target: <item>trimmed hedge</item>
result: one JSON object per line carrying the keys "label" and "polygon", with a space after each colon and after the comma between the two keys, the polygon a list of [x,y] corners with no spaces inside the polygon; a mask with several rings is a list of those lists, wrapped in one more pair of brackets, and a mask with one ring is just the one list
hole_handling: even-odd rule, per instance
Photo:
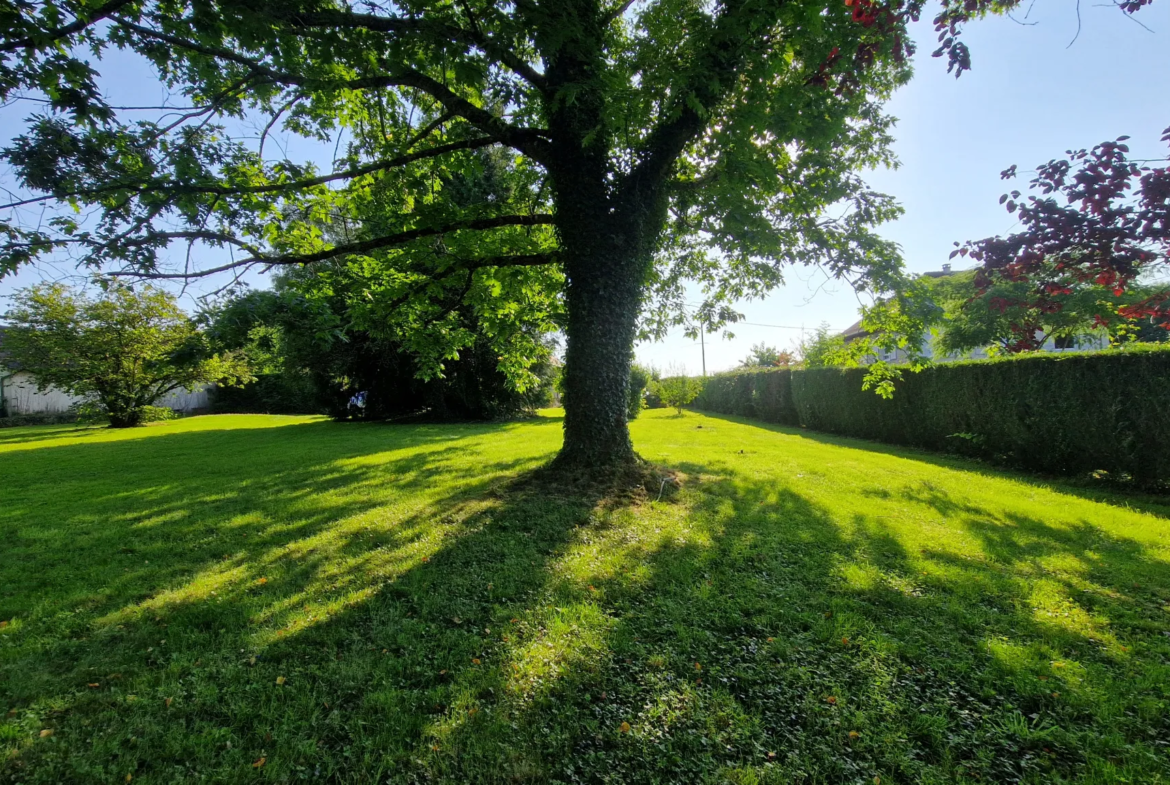
{"label": "trimmed hedge", "polygon": [[791,389],[793,371],[788,369],[772,368],[761,368],[734,371],[709,377],[694,405],[698,408],[721,413],[742,416],[782,424],[796,426],[801,424],[793,399]]}
{"label": "trimmed hedge", "polygon": [[866,370],[826,368],[733,373],[712,378],[695,406],[699,408],[896,444],[977,456],[1037,471],[1060,474],[1082,474],[1099,471],[1128,475],[1145,485],[1170,482],[1170,347],[1142,347],[1117,351],[1077,354],[1048,354],[936,365],[919,373],[906,372],[891,400],[861,389]]}

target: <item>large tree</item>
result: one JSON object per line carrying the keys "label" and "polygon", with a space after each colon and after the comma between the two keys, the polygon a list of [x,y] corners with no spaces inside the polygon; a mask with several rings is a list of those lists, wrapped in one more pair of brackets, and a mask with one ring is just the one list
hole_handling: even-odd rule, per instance
{"label": "large tree", "polygon": [[133,427],[141,424],[147,409],[171,392],[217,383],[234,384],[251,378],[241,357],[231,353],[213,354],[192,320],[185,315],[170,294],[150,286],[136,288],[117,284],[96,298],[57,283],[46,283],[16,293],[13,308],[4,316],[10,325],[5,332],[4,349],[10,360],[32,375],[41,389],[53,387],[94,401],[108,417],[111,428]]}
{"label": "large tree", "polygon": [[[625,414],[630,352],[643,310],[651,332],[679,319],[687,280],[704,287],[703,324],[719,325],[735,298],[759,295],[781,283],[784,264],[818,264],[861,288],[889,290],[901,282],[897,249],[871,230],[899,210],[889,198],[868,189],[857,173],[891,161],[885,98],[909,76],[907,23],[921,13],[926,0],[405,0],[354,4],[325,0],[202,2],[45,0],[0,11],[0,98],[31,91],[48,103],[4,154],[35,203],[47,200],[99,208],[101,218],[87,223],[63,215],[48,229],[13,218],[0,227],[9,239],[0,256],[0,272],[39,256],[70,250],[84,263],[157,277],[195,275],[250,266],[304,265],[342,256],[379,259],[399,273],[384,293],[385,319],[431,330],[408,303],[497,291],[520,305],[534,288],[560,287],[567,313],[566,412],[562,466],[593,469],[634,460]],[[144,121],[103,100],[92,59],[113,45],[138,52],[191,104],[185,111]],[[442,196],[442,184],[480,160],[473,153],[488,148],[506,148],[511,176],[525,183],[513,198],[463,205]],[[963,23],[987,12],[1011,9],[1021,0],[942,0],[936,20],[942,54],[959,73],[970,65],[968,51],[956,38]],[[265,156],[264,141],[275,127],[345,146],[331,172]],[[225,248],[223,264],[165,270],[166,249],[183,242]],[[344,239],[322,230],[374,205],[384,218]],[[461,336],[439,328],[432,339],[457,352]],[[1149,0],[1123,3],[1130,13]],[[252,121],[260,134],[239,130]]]}

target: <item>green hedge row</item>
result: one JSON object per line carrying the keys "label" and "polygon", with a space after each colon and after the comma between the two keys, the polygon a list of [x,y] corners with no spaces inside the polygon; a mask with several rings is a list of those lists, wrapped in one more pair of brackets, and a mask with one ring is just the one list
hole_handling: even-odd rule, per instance
{"label": "green hedge row", "polygon": [[1170,347],[1140,348],[1098,353],[1033,355],[992,360],[939,364],[916,374],[907,371],[891,400],[861,389],[865,369],[814,369],[735,372],[711,378],[695,404],[697,408],[896,444],[979,456],[1037,471],[1061,474],[1082,474],[1099,471],[1128,475],[1145,484],[1170,482]]}

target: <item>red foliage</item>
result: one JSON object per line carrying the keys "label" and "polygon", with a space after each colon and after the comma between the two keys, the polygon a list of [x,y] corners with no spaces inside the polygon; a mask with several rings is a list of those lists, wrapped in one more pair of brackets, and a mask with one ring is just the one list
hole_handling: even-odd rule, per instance
{"label": "red foliage", "polygon": [[[964,244],[950,255],[968,256],[982,263],[975,280],[981,294],[986,293],[996,281],[1033,282],[1031,299],[1012,302],[996,296],[989,304],[1001,313],[1018,306],[1024,313],[1053,314],[1062,308],[1060,297],[1071,293],[1067,279],[1109,287],[1115,296],[1122,296],[1142,272],[1170,261],[1170,167],[1143,166],[1128,160],[1127,136],[1085,150],[1069,151],[1067,159],[1053,160],[1039,167],[1030,187],[1041,194],[1021,201],[1019,190],[1000,197],[1008,212],[1016,213],[1025,230],[1004,238],[994,237]],[[1170,329],[1170,290],[1120,308],[1119,315],[1127,319],[1148,319]],[[1012,327],[1021,347],[1029,348],[1035,328],[1030,319]],[[1015,165],[1003,173],[1004,179],[1015,176]],[[1107,326],[1107,319],[1097,316],[1095,326]],[[1170,143],[1170,128],[1161,139]]]}

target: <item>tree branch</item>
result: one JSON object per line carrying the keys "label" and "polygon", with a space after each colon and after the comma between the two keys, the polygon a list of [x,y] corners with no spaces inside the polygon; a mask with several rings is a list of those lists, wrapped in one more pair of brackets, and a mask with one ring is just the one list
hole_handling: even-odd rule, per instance
{"label": "tree branch", "polygon": [[[255,253],[252,257],[203,271],[176,273],[154,273],[123,270],[112,274],[116,276],[137,277],[148,280],[167,279],[183,280],[206,277],[240,267],[261,264],[271,267],[279,266],[304,265],[353,254],[358,254],[406,244],[418,239],[446,234],[457,231],[480,231],[511,226],[551,225],[555,219],[552,215],[537,214],[533,215],[513,215],[456,222],[436,227],[424,227],[375,238],[343,244],[312,253],[271,256]],[[472,262],[478,267],[550,264],[553,260],[547,255],[537,255],[488,257]],[[184,232],[156,234],[158,238],[165,234],[180,239],[196,233]],[[196,239],[209,239],[227,241],[216,233],[203,233],[209,237]],[[146,244],[151,238],[144,238],[136,244]]]}
{"label": "tree branch", "polygon": [[278,84],[318,89],[349,90],[365,90],[392,87],[413,87],[425,93],[442,105],[447,112],[464,118],[484,132],[527,155],[540,164],[548,161],[548,147],[543,138],[544,131],[513,126],[485,109],[474,105],[431,77],[412,69],[404,69],[398,73],[337,80],[317,78],[278,71],[257,60],[227,49],[205,45],[137,24],[117,16],[112,16],[118,24],[141,35],[211,57],[236,63]]}
{"label": "tree branch", "polygon": [[[424,19],[407,19],[355,13],[332,9],[281,16],[295,26],[314,29],[323,27],[332,28],[365,29],[378,32],[409,33],[431,32],[454,43],[475,46],[543,92],[547,88],[546,78],[508,48],[498,44],[477,28],[469,30],[457,26],[434,22]],[[475,25],[469,14],[469,20]]]}
{"label": "tree branch", "polygon": [[[761,19],[762,12],[758,4],[737,0],[727,0],[715,22],[714,29],[706,45],[694,59],[689,74],[673,92],[676,103],[675,111],[666,113],[666,119],[650,132],[639,156],[641,162],[630,175],[628,181],[635,190],[656,189],[663,183],[678,157],[686,147],[705,127],[708,115],[725,99],[739,77],[740,69],[766,37],[763,33],[745,40],[744,30],[750,27],[761,30],[771,29],[773,20]],[[766,5],[775,17],[783,2]]]}
{"label": "tree branch", "polygon": [[73,22],[46,33],[42,36],[30,36],[22,39],[18,39],[0,44],[0,53],[4,53],[46,45],[67,37],[82,30],[99,21],[110,16],[133,0],[111,0],[95,10],[93,14],[87,19],[78,19]]}
{"label": "tree branch", "polygon": [[351,179],[381,171],[401,167],[413,162],[439,156],[461,150],[472,150],[498,144],[496,138],[482,137],[443,145],[394,158],[374,162],[358,167],[302,180],[253,186],[191,185],[135,183],[117,183],[95,188],[61,194],[51,194],[1,205],[0,209],[8,209],[51,199],[66,199],[76,197],[90,197],[123,190],[133,191],[134,195],[161,194],[176,196],[204,194],[222,196],[248,195],[284,191],[295,191],[339,180]]}

